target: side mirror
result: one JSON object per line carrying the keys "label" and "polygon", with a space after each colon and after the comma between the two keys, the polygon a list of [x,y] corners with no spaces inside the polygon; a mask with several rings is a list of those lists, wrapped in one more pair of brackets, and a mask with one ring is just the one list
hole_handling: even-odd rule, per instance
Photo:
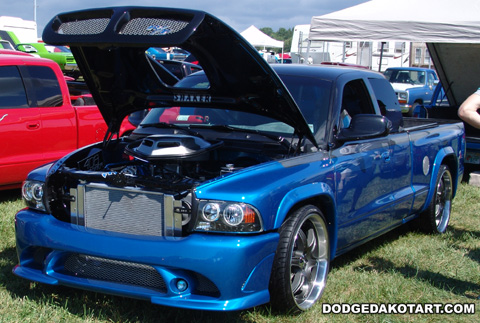
{"label": "side mirror", "polygon": [[389,134],[392,128],[392,122],[387,118],[383,116],[371,114],[358,114],[353,117],[348,128],[345,128],[341,130],[337,137],[337,139],[341,141],[360,140],[386,136]]}
{"label": "side mirror", "polygon": [[17,49],[28,53],[36,53],[38,52],[36,48],[30,45],[24,44],[26,45],[21,45],[17,46]]}

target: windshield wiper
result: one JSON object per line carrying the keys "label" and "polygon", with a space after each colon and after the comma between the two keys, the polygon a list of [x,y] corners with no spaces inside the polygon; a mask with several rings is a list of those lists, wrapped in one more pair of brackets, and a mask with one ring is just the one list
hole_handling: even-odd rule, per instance
{"label": "windshield wiper", "polygon": [[[258,130],[241,128],[237,127],[233,127],[229,125],[222,125],[214,124],[216,125],[212,125],[208,126],[208,129],[212,129],[214,130],[228,132],[243,132],[247,133],[256,134],[272,140],[282,145],[287,149],[290,151],[291,147],[291,143],[290,143],[284,138],[285,137],[272,135]],[[204,126],[198,125],[199,129],[200,127],[204,127],[207,128]],[[193,126],[197,128],[197,125]]]}

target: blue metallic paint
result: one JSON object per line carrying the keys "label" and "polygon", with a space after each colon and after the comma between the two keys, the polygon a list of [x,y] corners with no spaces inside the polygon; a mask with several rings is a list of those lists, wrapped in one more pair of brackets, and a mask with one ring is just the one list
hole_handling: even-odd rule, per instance
{"label": "blue metallic paint", "polygon": [[[269,302],[268,279],[279,236],[275,232],[249,236],[236,236],[193,234],[184,238],[149,238],[128,236],[84,228],[79,226],[59,221],[50,216],[46,216],[26,209],[18,212],[16,218],[17,248],[21,265],[14,268],[14,273],[19,276],[44,283],[56,285],[60,284],[100,292],[150,300],[157,304],[198,309],[223,310],[237,310]],[[85,254],[105,258],[150,265],[157,269],[166,282],[168,290],[166,294],[155,292],[144,288],[69,276],[57,271],[65,254],[71,253]],[[210,297],[187,292],[179,293],[174,289],[171,282],[178,278],[184,278],[193,286],[192,272],[201,274],[213,282],[220,291],[220,297]],[[50,249],[43,267],[35,263],[32,247]]]}
{"label": "blue metallic paint", "polygon": [[[192,190],[194,209],[196,199],[244,202],[254,206],[261,215],[263,232],[252,234],[221,234],[195,233],[186,229],[183,237],[156,237],[136,236],[91,229],[58,220],[49,214],[27,209],[19,211],[16,216],[17,249],[20,262],[14,269],[15,275],[53,285],[62,285],[149,300],[153,303],[193,309],[222,310],[239,310],[266,303],[270,300],[269,283],[275,251],[279,242],[278,229],[293,209],[302,204],[316,204],[326,216],[332,258],[413,218],[430,202],[439,165],[446,160],[451,164],[454,177],[461,177],[463,170],[462,161],[457,163],[455,153],[461,154],[465,145],[457,141],[464,131],[457,125],[432,126],[422,125],[419,129],[402,131],[382,137],[338,143],[336,139],[343,87],[352,80],[363,80],[370,96],[372,107],[371,113],[379,114],[380,110],[368,79],[384,77],[374,72],[301,66],[279,66],[274,69],[280,74],[332,80],[332,90],[324,129],[315,133],[320,150],[311,149],[314,144],[305,145],[297,157],[282,157],[277,160],[262,163],[201,183]],[[62,272],[62,263],[68,254],[79,254],[152,266],[167,284],[165,293],[143,287],[77,277]],[[292,121],[288,111],[298,113],[292,123],[309,137],[310,129],[289,94],[284,95],[276,105],[271,105],[272,99],[264,93],[260,93],[261,104],[253,100],[247,111],[276,116],[287,123]],[[264,89],[251,81],[257,79],[238,66],[232,69],[231,60],[218,51],[217,57],[203,56],[205,62],[212,60],[210,70],[217,66],[215,59],[220,59],[219,69],[225,77],[216,79],[214,85],[230,96],[229,90],[237,87],[224,85],[224,79],[233,80],[233,84],[246,83],[245,92]],[[255,74],[274,81],[268,94],[274,94],[285,88],[267,64],[255,56],[247,60],[254,68]],[[31,173],[28,178],[48,182],[47,176],[53,176],[63,162],[72,156],[69,165],[79,161],[71,154],[51,168],[46,166]],[[197,293],[195,274],[203,276],[218,288],[220,294],[215,296]],[[190,287],[182,294],[174,287],[177,279],[185,279]],[[201,36],[206,48],[211,42],[223,49],[229,47],[211,37]],[[130,44],[145,38],[129,37],[126,51],[131,51]],[[242,54],[242,59],[254,52],[252,47]],[[423,160],[428,160],[429,170],[424,174]],[[77,45],[77,54],[83,51],[82,44]],[[197,53],[208,52],[201,47]],[[215,18],[198,13],[201,17]],[[279,103],[285,110],[277,109]],[[109,101],[112,96],[104,95]]]}

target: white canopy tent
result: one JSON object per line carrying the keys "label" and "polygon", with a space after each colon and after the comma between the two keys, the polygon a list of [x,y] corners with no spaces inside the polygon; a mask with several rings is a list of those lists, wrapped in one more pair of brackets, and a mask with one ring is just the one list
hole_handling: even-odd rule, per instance
{"label": "white canopy tent", "polygon": [[480,1],[464,0],[372,0],[362,4],[321,16],[313,16],[309,36],[310,41],[399,41],[422,42],[426,43],[436,69],[445,88],[451,105],[460,103],[480,85],[480,19]]}
{"label": "white canopy tent", "polygon": [[284,45],[283,41],[276,40],[267,35],[261,31],[253,25],[252,25],[245,30],[240,34],[253,46],[256,47],[263,47],[264,49],[267,47],[282,48],[282,56],[283,58]]}
{"label": "white canopy tent", "polygon": [[314,16],[311,21],[311,28],[308,36],[313,40],[354,41],[376,41],[389,40],[421,42],[464,43],[480,43],[480,1],[464,0],[373,0],[335,12],[321,16]]}

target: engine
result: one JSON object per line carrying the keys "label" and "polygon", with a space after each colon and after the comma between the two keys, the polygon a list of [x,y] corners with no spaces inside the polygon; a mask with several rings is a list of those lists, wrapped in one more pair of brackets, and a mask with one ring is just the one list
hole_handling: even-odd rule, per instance
{"label": "engine", "polygon": [[51,170],[49,177],[48,193],[51,211],[56,217],[65,221],[70,221],[72,200],[78,199],[70,193],[82,185],[103,185],[110,188],[137,190],[167,194],[175,200],[188,201],[194,188],[204,182],[248,167],[284,156],[285,150],[281,145],[271,143],[234,140],[206,140],[197,136],[178,135],[153,135],[133,141],[126,139],[117,140],[107,145],[99,144],[81,149],[56,164]]}

